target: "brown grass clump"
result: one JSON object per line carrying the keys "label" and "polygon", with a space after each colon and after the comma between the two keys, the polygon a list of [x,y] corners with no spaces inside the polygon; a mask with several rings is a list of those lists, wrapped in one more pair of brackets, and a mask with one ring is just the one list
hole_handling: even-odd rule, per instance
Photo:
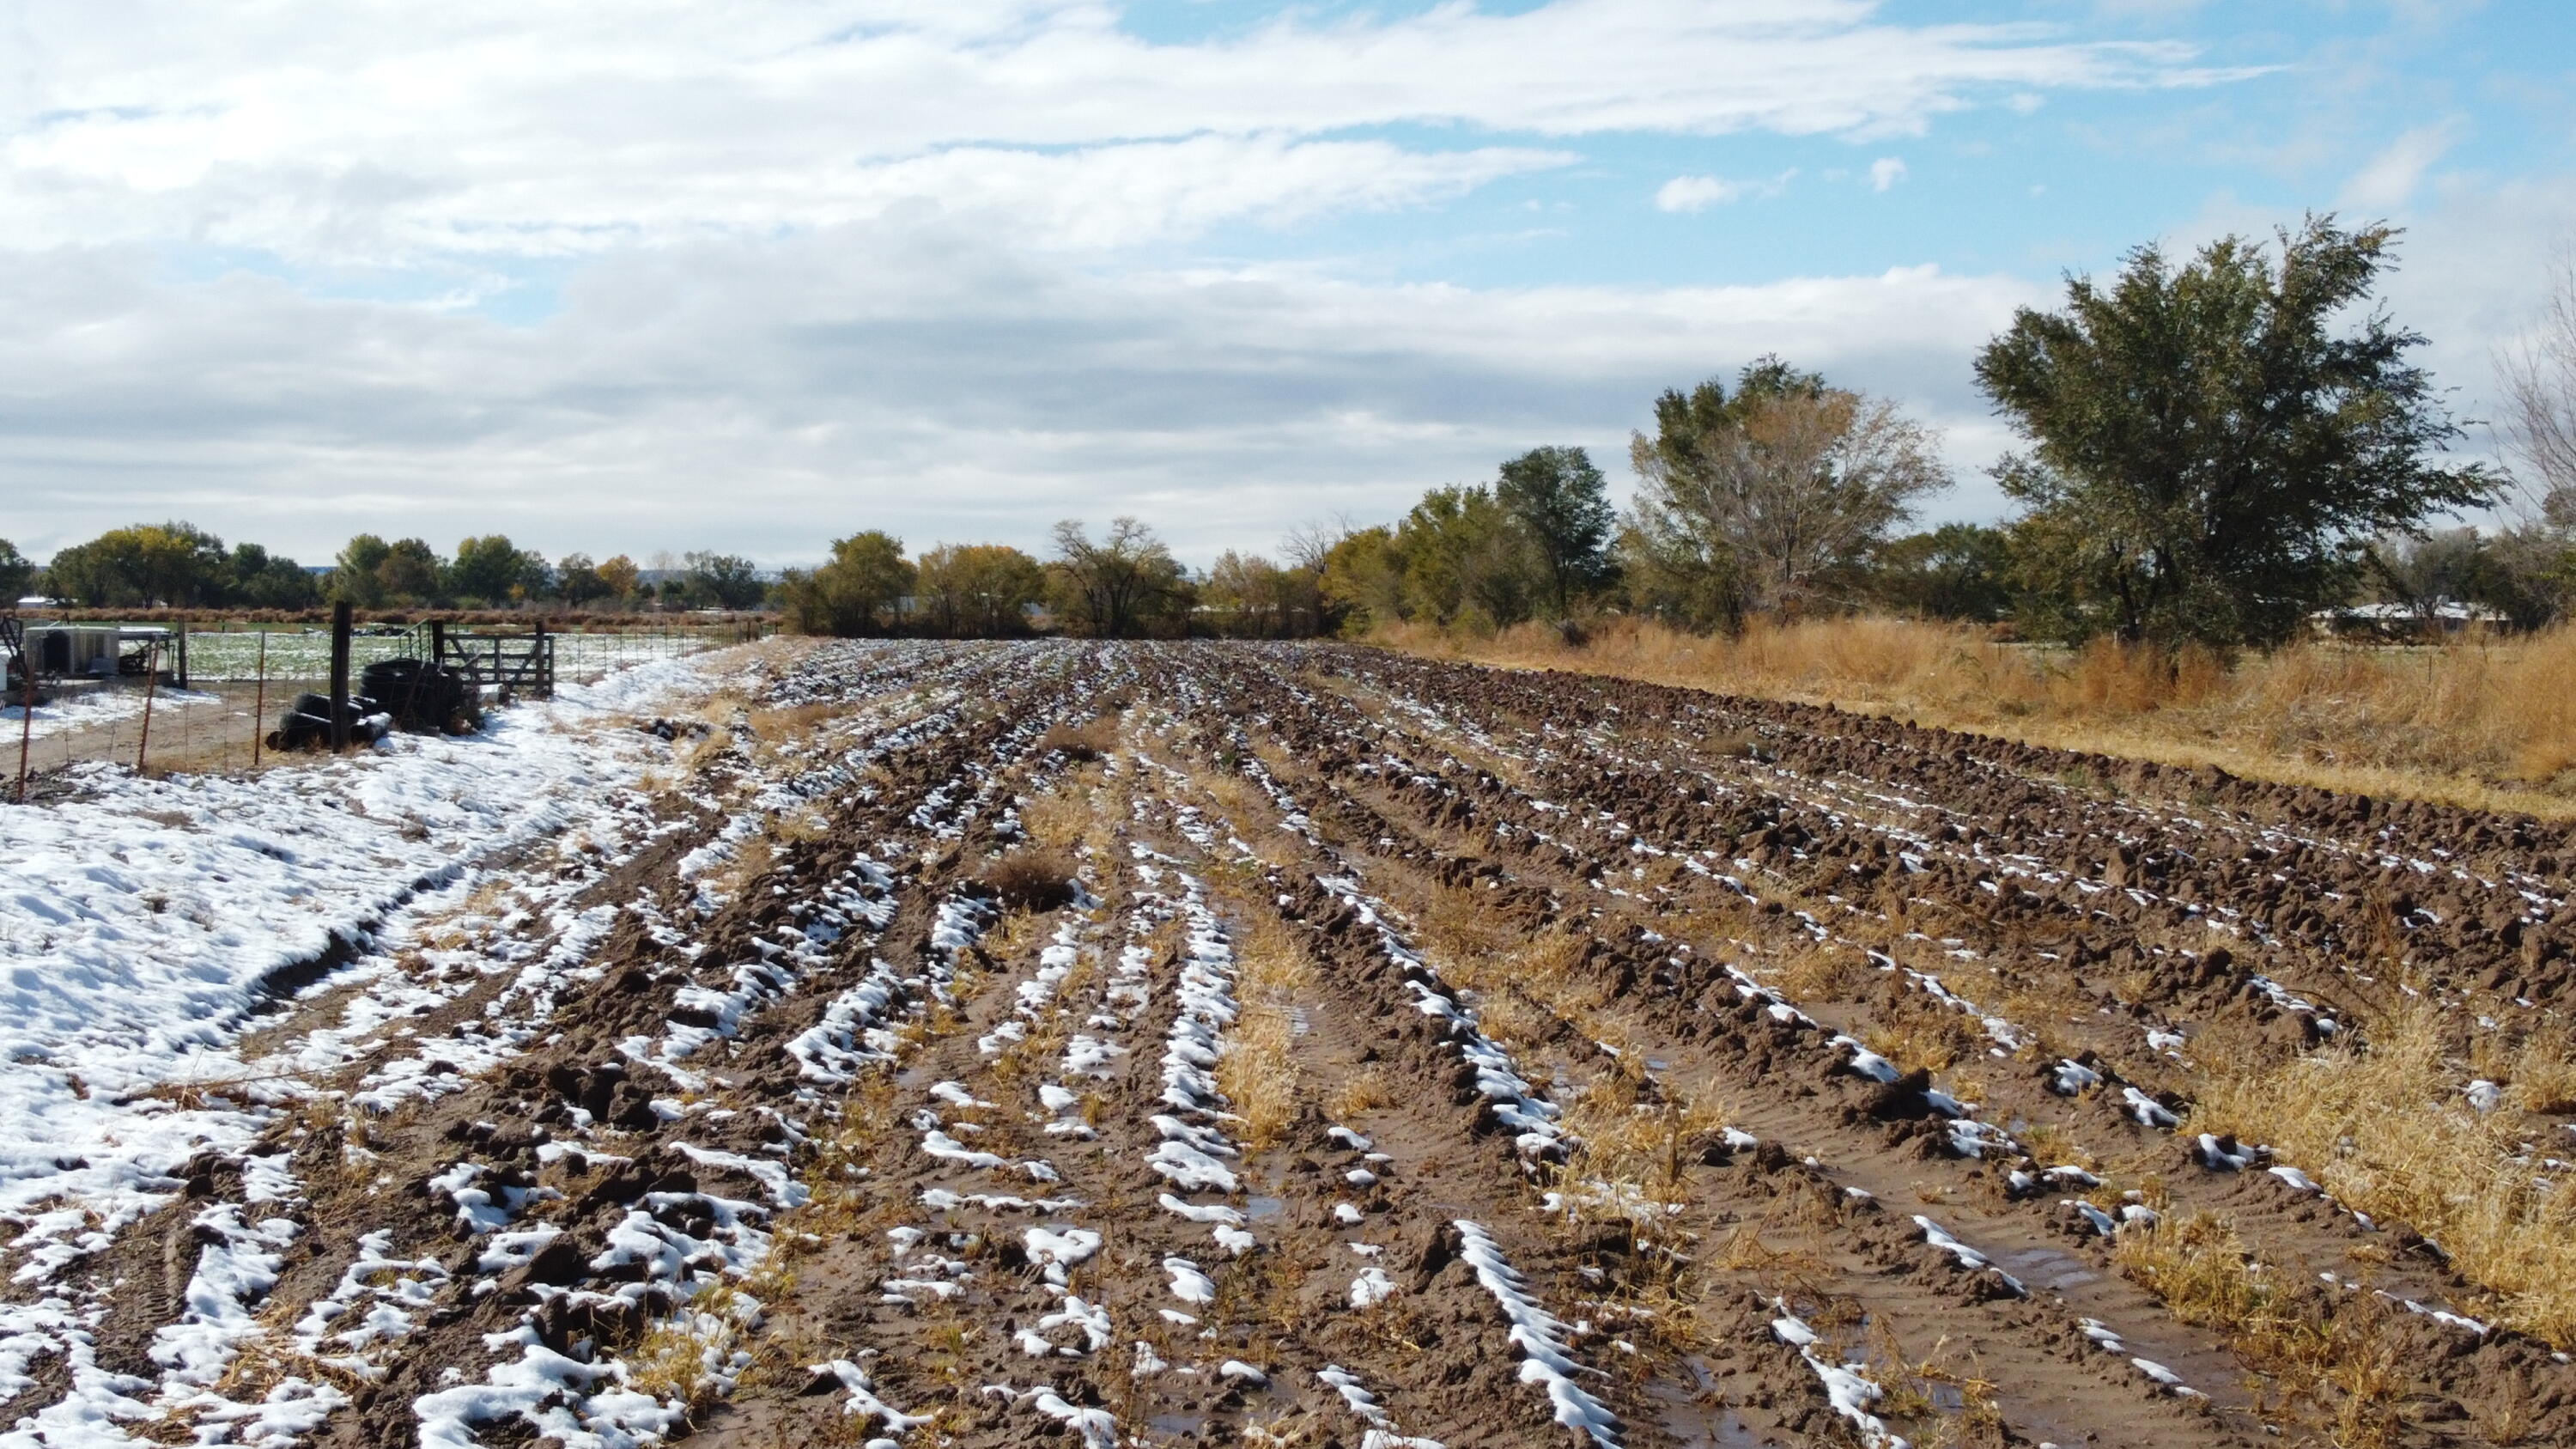
{"label": "brown grass clump", "polygon": [[2077,652],[2004,642],[1976,627],[1873,617],[1781,622],[1757,619],[1737,638],[1693,636],[1646,620],[1612,619],[1573,646],[1555,631],[1528,625],[1479,641],[1410,625],[1380,631],[1377,641],[1410,652],[1516,666],[1567,669],[1759,697],[1815,702],[2002,734],[2026,742],[2196,766],[2215,763],[2241,775],[2364,793],[2419,797],[2483,809],[2526,810],[2560,819],[2576,814],[2576,697],[2563,684],[2576,674],[2576,624],[2514,639],[2475,637],[2437,647],[2396,648],[2310,640],[2231,663],[2204,652],[2165,653],[2098,642]]}
{"label": "brown grass clump", "polygon": [[1348,1078],[1326,1103],[1326,1109],[1335,1121],[1349,1123],[1364,1112],[1392,1105],[1393,1098],[1383,1075],[1374,1067],[1365,1067]]}
{"label": "brown grass clump", "polygon": [[1864,982],[1872,979],[1870,966],[1863,955],[1850,947],[1831,943],[1814,943],[1795,947],[1782,958],[1771,983],[1792,1002],[1849,998],[1857,993]]}
{"label": "brown grass clump", "polygon": [[2576,1111],[2576,1039],[2563,1030],[2532,1036],[2525,1041],[2511,1059],[2501,1078],[2509,1085],[2511,1101],[2529,1112],[2562,1116]]}
{"label": "brown grass clump", "polygon": [[1080,725],[1058,725],[1045,732],[1035,744],[1039,754],[1058,752],[1075,761],[1097,760],[1113,752],[1117,745],[1118,721],[1112,716],[1102,715]]}
{"label": "brown grass clump", "polygon": [[2335,1444],[2360,1447],[2387,1444],[2397,1424],[2396,1404],[2407,1388],[2399,1373],[2399,1349],[2387,1326],[2388,1309],[2376,1295],[2310,1288],[2302,1282],[2292,1294],[2280,1275],[2251,1260],[2230,1224],[2207,1213],[2192,1213],[2146,1227],[2124,1228],[2114,1251],[2123,1273],[2163,1300],[2179,1320],[2218,1331],[2247,1363],[2275,1378],[2289,1401],[2311,1405],[2331,1424]]}
{"label": "brown grass clump", "polygon": [[1216,1072],[1219,1089],[1245,1123],[1243,1134],[1247,1150],[1258,1152],[1278,1143],[1299,1114],[1300,1076],[1292,1056],[1296,1033],[1294,1012],[1299,998],[1311,995],[1316,984],[1315,968],[1303,945],[1274,915],[1257,915],[1236,941],[1238,1017],[1228,1032]]}
{"label": "brown grass clump", "polygon": [[[2576,1347],[2576,1201],[2554,1187],[2541,1155],[2525,1150],[2523,1129],[2510,1113],[2475,1111],[2447,1059],[2441,1009],[2418,1000],[2373,1026],[2366,1046],[2338,1044],[2271,1066],[2212,1058],[2184,1130],[2237,1134],[2244,1140],[2272,1145],[2343,1203],[2385,1221],[2400,1221],[2440,1243],[2456,1269],[2493,1296],[2488,1309],[2503,1323],[2565,1348]],[[2560,1088],[2563,1058],[2543,1058],[2550,1063],[2533,1090],[2546,1097]]]}
{"label": "brown grass clump", "polygon": [[1979,1021],[1922,993],[1897,988],[1893,997],[1874,1008],[1875,1022],[1861,1034],[1867,1045],[1905,1070],[1921,1069],[1936,1073],[1945,1072],[1961,1060],[1982,1060],[1987,1044]]}
{"label": "brown grass clump", "polygon": [[1009,910],[1041,912],[1057,910],[1075,900],[1075,866],[1069,855],[1060,850],[1042,846],[1025,846],[990,860],[978,878]]}
{"label": "brown grass clump", "polygon": [[1064,792],[1057,792],[1031,799],[1018,810],[1020,822],[1031,841],[1042,848],[1069,853],[1081,842],[1093,819],[1093,812],[1084,801]]}
{"label": "brown grass clump", "polygon": [[1577,1144],[1561,1179],[1570,1189],[1566,1198],[1575,1217],[1628,1221],[1632,1235],[1642,1241],[1660,1238],[1671,1207],[1688,1204],[1687,1167],[1694,1164],[1693,1142],[1726,1126],[1726,1114],[1711,1102],[1655,1093],[1635,1068],[1642,1065],[1642,1054],[1633,1052],[1622,1058],[1618,1070],[1601,1073],[1565,1100],[1564,1126]]}

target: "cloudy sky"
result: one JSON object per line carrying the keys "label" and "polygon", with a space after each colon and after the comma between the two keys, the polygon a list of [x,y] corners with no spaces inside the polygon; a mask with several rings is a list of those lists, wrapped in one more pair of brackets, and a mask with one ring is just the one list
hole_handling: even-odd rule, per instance
{"label": "cloudy sky", "polygon": [[1035,545],[1055,518],[1139,514],[1195,561],[1337,514],[1367,523],[1542,442],[1588,445],[1625,492],[1625,441],[1655,395],[1771,352],[1904,402],[1942,428],[1962,479],[1938,517],[1998,515],[1981,470],[2008,442],[1971,385],[1971,355],[2012,313],[2151,238],[2179,247],[2329,209],[2410,229],[2390,300],[2470,419],[2492,415],[2494,351],[2526,323],[2553,251],[2576,235],[2576,6],[2561,0],[1552,0],[1267,4],[1227,0],[468,0],[223,4],[173,0],[18,0],[0,16],[0,529],[35,556],[113,525],[174,517],[322,562],[355,530],[454,540],[495,529],[552,555],[717,548],[796,563],[852,529]]}

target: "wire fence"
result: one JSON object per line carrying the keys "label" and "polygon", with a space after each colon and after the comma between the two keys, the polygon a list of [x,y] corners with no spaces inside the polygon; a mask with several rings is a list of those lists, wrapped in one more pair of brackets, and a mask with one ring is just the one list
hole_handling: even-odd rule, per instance
{"label": "wire fence", "polygon": [[[242,771],[272,760],[263,739],[301,694],[328,694],[332,637],[328,628],[285,627],[190,630],[187,637],[189,688],[135,679],[100,682],[68,681],[42,687],[47,701],[30,715],[21,699],[0,706],[0,786],[0,800],[8,800],[14,774],[39,775],[94,760],[152,771]],[[558,682],[586,682],[623,667],[678,657],[742,640],[739,627],[551,632]],[[367,664],[406,654],[409,642],[399,633],[359,633],[350,640],[352,685]],[[175,676],[175,657],[159,657],[159,670]]]}

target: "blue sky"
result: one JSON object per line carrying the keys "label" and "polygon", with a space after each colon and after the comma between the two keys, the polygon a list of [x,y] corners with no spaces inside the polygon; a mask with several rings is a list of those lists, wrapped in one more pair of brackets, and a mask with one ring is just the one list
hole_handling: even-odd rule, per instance
{"label": "blue sky", "polygon": [[724,547],[780,563],[815,557],[833,534],[887,525],[911,541],[1039,541],[1054,518],[1139,514],[1199,561],[1321,517],[1373,522],[1536,443],[1582,443],[1625,485],[1625,441],[1654,395],[1772,350],[1903,403],[1942,430],[1960,481],[1931,518],[1995,516],[1983,469],[2011,440],[1972,390],[1968,360],[2011,312],[2152,238],[2179,248],[2328,209],[2408,226],[2405,266],[2387,294],[2469,419],[2488,415],[2495,353],[2531,321],[2551,256],[2576,230],[2576,6],[2534,3],[1810,0],[1258,5],[1221,0],[826,0],[778,6],[440,4],[388,15],[292,4],[227,14],[154,0],[30,0],[11,40],[26,63],[0,87],[0,532],[35,554],[133,519],[175,517],[318,559],[359,528],[436,542],[498,528],[551,554]]}

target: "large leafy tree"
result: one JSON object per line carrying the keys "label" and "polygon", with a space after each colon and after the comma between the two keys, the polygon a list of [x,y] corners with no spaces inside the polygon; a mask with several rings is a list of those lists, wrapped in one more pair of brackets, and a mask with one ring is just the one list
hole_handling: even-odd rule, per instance
{"label": "large leafy tree", "polygon": [[389,543],[375,569],[378,597],[386,603],[409,604],[435,603],[446,597],[447,570],[441,557],[424,539],[408,538]]}
{"label": "large leafy tree", "polygon": [[197,606],[221,602],[231,583],[231,561],[219,538],[182,521],[155,525],[137,525],[111,530],[88,542],[58,551],[48,567],[54,592],[86,604]]}
{"label": "large leafy tree", "polygon": [[304,608],[314,603],[320,593],[315,579],[291,558],[271,554],[263,545],[243,543],[235,545],[230,560],[229,602],[260,608]]}
{"label": "large leafy tree", "polygon": [[507,536],[498,534],[463,539],[448,572],[452,594],[496,608],[542,593],[549,586],[551,571],[541,555],[516,547]]}
{"label": "large leafy tree", "polygon": [[892,625],[899,601],[912,589],[916,570],[904,559],[901,540],[881,530],[869,530],[835,541],[830,561],[809,573],[793,572],[781,584],[782,601],[789,627],[803,633],[856,636],[876,633]]}
{"label": "large leafy tree", "polygon": [[1634,435],[1630,457],[1641,483],[1623,552],[1637,562],[1651,606],[1690,616],[1688,623],[1732,623],[1744,610],[1799,605],[1858,564],[1927,495],[1949,486],[1933,434],[1890,401],[1827,385],[1822,377],[1767,356],[1742,370],[1732,396],[1714,379],[1686,394],[1669,390],[1655,403],[1656,436]]}
{"label": "large leafy tree", "polygon": [[2023,577],[2059,602],[2056,623],[2068,635],[2109,632],[2126,641],[2266,644],[2288,638],[2315,607],[2343,596],[2356,576],[2359,540],[2492,499],[2498,480],[2480,468],[2439,466],[2433,456],[2458,434],[2427,373],[2407,360],[2424,339],[2368,305],[2379,276],[2392,265],[2393,229],[2381,224],[2345,231],[2329,215],[2280,234],[2275,249],[2231,235],[2177,268],[2154,246],[2138,248],[2109,286],[2071,276],[2062,311],[2022,310],[1976,360],[1978,381],[2033,447],[1998,466],[2000,484],[2029,510],[2020,532]]}
{"label": "large leafy tree", "polygon": [[641,586],[641,571],[628,555],[618,554],[597,565],[597,575],[607,594],[621,603],[631,602],[636,596]]}
{"label": "large leafy tree", "polygon": [[684,555],[685,573],[680,581],[687,596],[731,611],[755,608],[768,596],[769,584],[760,577],[758,566],[747,557],[695,550]]}
{"label": "large leafy tree", "polygon": [[1101,539],[1093,540],[1081,522],[1066,519],[1055,526],[1056,556],[1050,567],[1053,599],[1058,616],[1069,628],[1098,637],[1122,637],[1145,632],[1171,632],[1184,620],[1193,601],[1188,575],[1153,531],[1132,517],[1115,518]]}
{"label": "large leafy tree", "polygon": [[576,552],[565,555],[558,563],[555,572],[555,586],[557,594],[567,603],[578,608],[606,595],[612,590],[602,578],[598,567],[586,553]]}
{"label": "large leafy tree", "polygon": [[1284,567],[1266,557],[1227,550],[1211,567],[1201,589],[1202,611],[1219,631],[1234,636],[1273,638],[1310,636],[1321,630],[1324,612],[1320,572],[1294,564]]}
{"label": "large leafy tree", "polygon": [[391,545],[374,533],[363,533],[353,537],[336,557],[328,589],[334,599],[347,601],[363,607],[376,607],[384,601],[384,588],[380,571],[391,551]]}
{"label": "large leafy tree", "polygon": [[1603,476],[1582,447],[1540,446],[1502,465],[1494,497],[1525,529],[1547,567],[1549,601],[1555,614],[1562,617],[1574,597],[1599,585],[1608,574],[1607,545],[1615,519]]}
{"label": "large leafy tree", "polygon": [[993,544],[945,544],[923,553],[918,564],[917,589],[926,624],[941,634],[964,637],[1002,637],[1027,632],[1027,607],[1045,597],[1046,571],[1035,558],[1012,546]]}
{"label": "large leafy tree", "polygon": [[2001,528],[1967,523],[1950,523],[1931,531],[1888,540],[1870,558],[1869,587],[1883,606],[1922,617],[1993,622],[2011,610],[2011,535]]}
{"label": "large leafy tree", "polygon": [[7,607],[25,595],[37,571],[35,563],[22,555],[14,543],[0,538],[0,607]]}
{"label": "large leafy tree", "polygon": [[1547,589],[1547,564],[1531,531],[1486,486],[1450,486],[1430,490],[1397,526],[1393,542],[1404,563],[1403,606],[1406,616],[1476,630],[1514,625],[1531,617]]}
{"label": "large leafy tree", "polygon": [[1325,605],[1340,614],[1344,631],[1361,635],[1405,617],[1404,594],[1405,560],[1391,527],[1380,525],[1344,533],[1325,549],[1320,560],[1321,588]]}

